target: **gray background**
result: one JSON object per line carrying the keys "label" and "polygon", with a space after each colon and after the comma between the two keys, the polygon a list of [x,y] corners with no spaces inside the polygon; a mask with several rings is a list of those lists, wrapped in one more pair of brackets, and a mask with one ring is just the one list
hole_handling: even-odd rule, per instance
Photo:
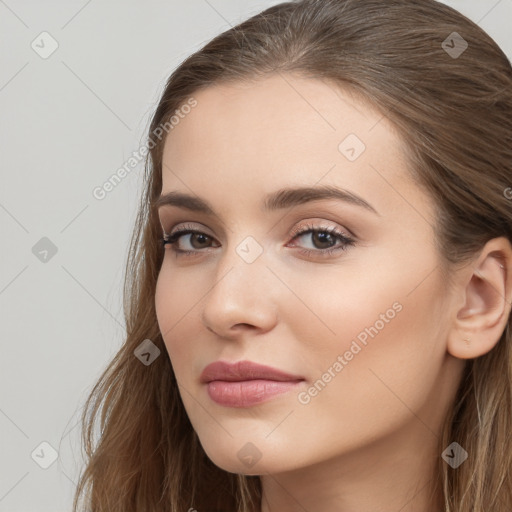
{"label": "gray background", "polygon": [[[128,176],[100,201],[91,192],[106,181],[143,143],[146,129],[168,74],[187,56],[219,32],[278,1],[194,0],[186,1],[37,1],[0,0],[0,140],[1,147],[0,234],[2,242],[0,273],[1,346],[0,373],[0,511],[69,511],[81,461],[77,423],[83,402],[102,370],[123,342],[122,285],[125,259],[141,187],[142,162],[133,168]],[[454,0],[446,2],[480,24],[512,59],[512,38],[509,27],[512,16],[512,0]],[[39,54],[51,48],[52,40],[41,32],[48,32],[59,47],[45,59]],[[47,237],[58,252],[40,252],[49,248]],[[49,443],[58,456],[52,464],[52,449],[41,442]]]}

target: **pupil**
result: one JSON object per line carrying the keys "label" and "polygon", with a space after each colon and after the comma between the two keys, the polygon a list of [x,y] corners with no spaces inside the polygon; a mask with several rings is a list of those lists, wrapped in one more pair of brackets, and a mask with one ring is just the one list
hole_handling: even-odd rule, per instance
{"label": "pupil", "polygon": [[320,240],[320,244],[324,243],[325,245],[326,241],[327,238],[327,240],[331,239],[331,234],[324,232],[316,232],[313,236]]}
{"label": "pupil", "polygon": [[201,239],[203,240],[199,240],[199,244],[204,243],[208,237],[203,234],[193,234],[193,238],[196,237],[196,239]]}

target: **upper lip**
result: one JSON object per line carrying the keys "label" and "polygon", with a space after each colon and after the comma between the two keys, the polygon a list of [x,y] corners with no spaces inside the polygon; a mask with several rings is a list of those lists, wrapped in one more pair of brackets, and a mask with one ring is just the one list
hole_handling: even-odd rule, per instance
{"label": "upper lip", "polygon": [[259,379],[278,381],[293,381],[304,380],[303,377],[290,374],[281,370],[249,361],[241,361],[234,363],[230,363],[222,361],[217,361],[206,366],[201,374],[200,378],[201,382],[206,383],[216,380],[229,381],[243,381]]}

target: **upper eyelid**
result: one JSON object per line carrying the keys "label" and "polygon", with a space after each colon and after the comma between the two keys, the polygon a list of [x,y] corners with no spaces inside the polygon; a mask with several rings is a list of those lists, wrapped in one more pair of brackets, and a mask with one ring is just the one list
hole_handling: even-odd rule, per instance
{"label": "upper eyelid", "polygon": [[200,226],[194,225],[190,223],[186,222],[188,223],[180,223],[169,231],[169,233],[164,233],[169,235],[170,236],[181,231],[190,230],[192,230],[200,232],[212,237],[213,238],[215,238],[215,236],[208,233],[209,230]]}
{"label": "upper eyelid", "polygon": [[[326,224],[322,225],[318,223],[328,222],[324,220],[313,220],[307,219],[304,224],[299,223],[293,228],[289,234],[294,238],[307,232],[316,231],[330,231],[337,232],[339,236],[343,236],[347,238],[355,239],[358,237],[351,230],[331,224]],[[214,235],[210,234],[208,229],[205,229],[190,222],[182,222],[184,223],[179,223],[171,229],[168,233],[163,228],[163,235],[169,237],[184,231],[192,231],[204,234],[216,240],[218,238]],[[181,235],[186,237],[186,234]]]}
{"label": "upper eyelid", "polygon": [[[346,211],[342,209],[338,212],[336,207],[328,207],[324,204],[317,204],[314,200],[313,202],[293,207],[275,223],[272,224],[268,231],[273,231],[280,223],[289,223],[294,219],[294,225],[299,222],[315,220],[315,222],[327,222],[336,224],[343,231],[349,236],[357,237],[357,233],[347,226],[346,227],[345,221],[352,225],[362,222],[358,212]],[[209,223],[213,223],[215,228],[219,227],[222,232],[225,230],[233,232],[223,221],[219,222],[215,219],[208,218],[204,220],[204,214],[197,212],[198,219],[194,221],[186,220],[189,214],[171,207],[168,209],[161,207],[158,211],[157,217],[164,230],[164,224],[171,225],[178,225],[182,223],[198,223],[203,225],[203,222]],[[179,218],[184,219],[179,222]]]}

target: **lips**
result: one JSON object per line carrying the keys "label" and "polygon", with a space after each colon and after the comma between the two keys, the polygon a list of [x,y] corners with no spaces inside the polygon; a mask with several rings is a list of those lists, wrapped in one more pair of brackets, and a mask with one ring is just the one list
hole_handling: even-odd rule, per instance
{"label": "lips", "polygon": [[250,407],[270,400],[279,395],[284,394],[296,388],[305,380],[303,377],[291,374],[278,369],[248,361],[242,361],[235,363],[229,363],[218,361],[207,366],[203,371],[200,377],[201,382],[206,385],[209,398],[220,405],[227,407]]}
{"label": "lips", "polygon": [[206,383],[213,381],[220,380],[230,382],[254,380],[264,380],[284,382],[287,381],[297,381],[304,380],[302,376],[293,375],[277,369],[268,366],[262,365],[248,361],[242,361],[235,363],[229,363],[221,361],[217,361],[205,367],[200,377],[201,382]]}

